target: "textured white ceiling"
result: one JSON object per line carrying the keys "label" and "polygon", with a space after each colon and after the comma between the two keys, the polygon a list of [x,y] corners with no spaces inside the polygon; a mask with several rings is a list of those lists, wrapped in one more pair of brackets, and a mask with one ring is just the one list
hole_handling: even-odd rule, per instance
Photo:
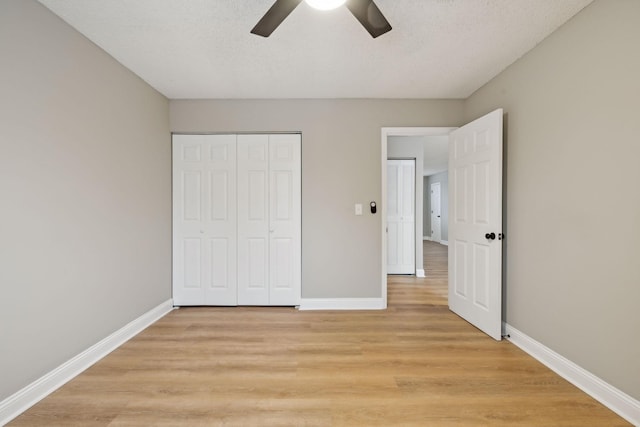
{"label": "textured white ceiling", "polygon": [[466,98],[547,36],[593,0],[375,0],[393,27],[392,31],[374,40],[344,6],[329,12],[319,12],[302,3],[268,39],[249,33],[274,0],[39,0],[47,7],[167,97],[173,99],[198,98]]}

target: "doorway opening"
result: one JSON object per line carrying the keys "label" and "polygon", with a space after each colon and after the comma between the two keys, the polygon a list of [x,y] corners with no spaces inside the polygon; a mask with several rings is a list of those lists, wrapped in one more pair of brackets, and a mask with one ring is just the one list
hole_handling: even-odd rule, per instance
{"label": "doorway opening", "polygon": [[[448,155],[448,134],[457,128],[450,127],[413,127],[411,128],[382,128],[381,148],[382,158],[381,164],[382,188],[381,202],[382,226],[382,295],[385,307],[387,303],[387,274],[394,274],[388,263],[390,246],[388,241],[389,233],[388,206],[391,202],[389,198],[389,178],[388,159],[399,158],[415,158],[415,219],[413,251],[411,255],[415,261],[415,271],[414,276],[405,280],[419,280],[425,276],[426,265],[431,265],[427,256],[433,256],[433,265],[440,278],[446,273],[447,264],[446,247],[431,247],[432,243],[430,181],[439,179],[442,199],[442,177],[447,175]],[[440,239],[435,244],[439,246],[447,243],[442,238],[442,220],[440,226],[441,234]],[[443,217],[443,204],[441,199],[439,216]]]}
{"label": "doorway opening", "polygon": [[[502,213],[502,184],[503,162],[502,156],[503,134],[503,109],[497,109],[456,129],[448,128],[383,128],[381,141],[382,165],[386,165],[389,137],[394,136],[413,136],[417,135],[438,136],[448,135],[450,143],[449,149],[448,174],[451,179],[449,238],[451,242],[448,248],[448,305],[450,310],[495,339],[501,340],[502,320]],[[387,182],[386,167],[381,167],[382,205],[382,255],[382,299],[387,307],[386,226]]]}

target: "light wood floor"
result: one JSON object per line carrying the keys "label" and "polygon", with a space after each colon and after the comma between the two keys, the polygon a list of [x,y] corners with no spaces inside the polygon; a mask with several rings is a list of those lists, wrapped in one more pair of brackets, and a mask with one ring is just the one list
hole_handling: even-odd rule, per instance
{"label": "light wood floor", "polygon": [[188,308],[174,311],[16,419],[10,426],[428,426],[621,426],[629,424],[508,342],[495,342],[447,310],[446,246],[425,242],[427,280],[410,277],[389,277],[389,309],[385,311],[337,312],[299,312],[289,308]]}

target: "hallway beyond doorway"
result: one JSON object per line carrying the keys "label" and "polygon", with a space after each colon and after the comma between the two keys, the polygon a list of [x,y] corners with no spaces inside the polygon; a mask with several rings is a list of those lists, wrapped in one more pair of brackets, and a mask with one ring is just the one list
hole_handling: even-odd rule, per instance
{"label": "hallway beyond doorway", "polygon": [[[393,275],[388,275],[388,296],[389,306],[397,304],[408,304],[412,302],[406,300],[406,296],[416,300],[414,303],[448,306],[448,247],[439,243],[431,241],[423,241],[423,258],[426,278],[419,278],[415,276]],[[401,287],[395,285],[402,285]]]}

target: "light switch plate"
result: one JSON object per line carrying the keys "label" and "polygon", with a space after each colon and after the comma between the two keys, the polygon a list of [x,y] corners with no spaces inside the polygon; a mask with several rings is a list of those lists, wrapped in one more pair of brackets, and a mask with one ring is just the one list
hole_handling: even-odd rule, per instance
{"label": "light switch plate", "polygon": [[362,204],[355,204],[355,215],[362,215],[363,213],[363,208]]}

